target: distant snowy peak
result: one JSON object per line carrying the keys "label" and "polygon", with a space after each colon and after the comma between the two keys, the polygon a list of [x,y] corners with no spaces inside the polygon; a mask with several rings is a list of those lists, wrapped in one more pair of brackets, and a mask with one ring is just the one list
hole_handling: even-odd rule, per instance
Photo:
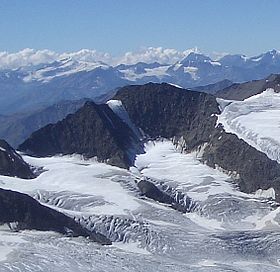
{"label": "distant snowy peak", "polygon": [[160,64],[157,62],[151,63],[149,64],[147,63],[140,62],[134,65],[128,65],[122,64],[115,67],[117,69],[122,73],[124,78],[131,81],[136,81],[145,79],[150,78],[151,80],[155,80],[156,78],[160,80],[161,79],[168,75],[167,71],[170,66],[171,65],[166,65]]}
{"label": "distant snowy peak", "polygon": [[179,62],[179,63],[184,65],[186,66],[190,66],[197,63],[201,63],[210,62],[212,61],[211,58],[200,53],[192,52]]}
{"label": "distant snowy peak", "polygon": [[[184,58],[173,65],[169,67],[167,72],[174,77],[179,78],[173,83],[187,87],[192,87],[198,84],[201,85],[205,85],[219,81],[213,77],[212,78],[213,81],[207,82],[207,84],[204,84],[204,79],[209,76],[205,74],[217,73],[221,68],[221,63],[213,60],[209,57],[198,52],[192,52]],[[186,83],[191,81],[193,83],[186,85]],[[201,84],[197,83],[201,81]]]}
{"label": "distant snowy peak", "polygon": [[238,55],[240,54],[232,55],[226,55],[220,59],[219,58],[219,62],[223,65],[227,66],[242,67],[250,67],[258,65],[264,65],[279,64],[280,62],[280,51],[274,49],[259,55],[258,56],[248,57],[244,55]]}
{"label": "distant snowy peak", "polygon": [[68,57],[49,64],[44,65],[38,69],[33,71],[28,71],[27,75],[22,79],[26,82],[34,81],[48,82],[53,79],[58,77],[62,77],[81,72],[88,72],[93,70],[97,68],[100,68],[105,70],[111,67],[101,62],[78,61],[70,57]]}
{"label": "distant snowy peak", "polygon": [[[227,55],[217,61],[195,50],[187,50],[179,53],[175,50],[169,50],[161,48],[149,48],[137,54],[127,54],[121,65],[118,60],[113,64],[108,56],[99,56],[98,52],[85,50],[74,53],[52,54],[48,51],[42,51],[26,50],[17,54],[0,53],[0,87],[1,91],[0,102],[0,114],[8,114],[21,111],[27,111],[44,106],[49,106],[63,100],[75,100],[83,98],[89,98],[99,102],[109,99],[116,89],[128,85],[134,85],[145,84],[150,82],[157,83],[167,82],[188,89],[197,87],[216,84],[209,89],[213,89],[225,84],[217,84],[226,80],[236,83],[248,82],[265,78],[272,74],[280,74],[280,59],[278,51],[273,50],[257,57],[249,58],[242,55]],[[235,95],[239,100],[245,98],[243,88],[237,93],[235,89],[235,84],[227,92]],[[10,62],[10,67],[17,67],[10,69],[1,69],[1,67],[8,67]],[[220,98],[227,98],[221,94]]]}
{"label": "distant snowy peak", "polygon": [[272,50],[271,50],[258,56],[250,58],[250,60],[254,62],[265,63],[272,63],[279,62],[280,60],[280,51],[274,49]]}

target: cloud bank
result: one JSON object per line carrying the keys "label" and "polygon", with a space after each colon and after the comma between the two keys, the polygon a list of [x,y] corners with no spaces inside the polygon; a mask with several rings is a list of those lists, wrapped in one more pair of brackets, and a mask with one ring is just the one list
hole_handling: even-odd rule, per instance
{"label": "cloud bank", "polygon": [[148,63],[157,62],[164,64],[172,64],[180,60],[186,56],[191,52],[197,51],[197,48],[185,50],[186,51],[179,51],[175,49],[171,49],[159,47],[147,47],[135,52],[128,52],[121,56],[113,56],[110,54],[97,51],[98,50],[83,49],[76,52],[71,52],[59,53],[49,50],[38,50],[27,48],[14,53],[5,52],[0,52],[0,69],[15,69],[26,66],[43,64],[44,63],[49,63],[69,57],[73,59],[73,60],[89,62],[102,62],[114,66],[121,63],[126,64],[134,64],[138,62],[144,62]]}
{"label": "cloud bank", "polygon": [[197,52],[198,50],[197,48],[185,50],[186,51],[179,51],[175,49],[165,49],[161,47],[147,47],[149,48],[144,48],[141,50],[137,52],[128,52],[123,55],[119,60],[119,63],[132,64],[139,62],[144,62],[148,63],[157,62],[164,64],[171,64],[176,62],[182,59],[187,56],[190,52]]}
{"label": "cloud bank", "polygon": [[58,54],[49,50],[36,50],[28,48],[27,48],[15,53],[11,53],[4,51],[5,52],[0,52],[0,68],[5,69],[15,69],[24,66],[33,65],[37,65],[43,63],[49,63],[55,61],[59,56]]}

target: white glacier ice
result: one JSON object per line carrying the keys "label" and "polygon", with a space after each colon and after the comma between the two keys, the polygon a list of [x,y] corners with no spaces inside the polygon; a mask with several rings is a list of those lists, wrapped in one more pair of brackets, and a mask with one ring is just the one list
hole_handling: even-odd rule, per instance
{"label": "white glacier ice", "polygon": [[[196,271],[201,272],[238,271],[279,271],[280,265],[276,262],[279,258],[280,246],[278,242],[280,238],[280,209],[273,206],[273,202],[257,196],[241,193],[227,175],[200,163],[196,153],[182,154],[173,146],[171,141],[148,142],[145,147],[146,153],[137,156],[135,167],[129,171],[90,160],[84,160],[78,156],[59,156],[47,158],[35,158],[23,155],[24,159],[29,163],[44,170],[36,179],[24,180],[19,178],[0,176],[0,184],[2,188],[28,193],[43,204],[74,217],[86,226],[102,232],[113,240],[113,246],[102,246],[81,237],[66,237],[53,232],[26,231],[12,232],[6,227],[0,227],[0,272],[13,271],[27,272],[44,271],[50,272],[103,271],[113,272],[124,271]],[[188,195],[197,203],[197,209],[185,214],[166,205],[155,201],[141,195],[135,182],[142,177],[149,177],[156,185],[160,184]]]}
{"label": "white glacier ice", "polygon": [[264,152],[268,157],[279,162],[280,162],[280,93],[276,93],[273,89],[268,89],[262,93],[251,97],[243,101],[232,101],[229,103],[220,99],[218,101],[223,112],[218,117],[218,123],[222,124],[227,132],[233,133],[260,151]]}

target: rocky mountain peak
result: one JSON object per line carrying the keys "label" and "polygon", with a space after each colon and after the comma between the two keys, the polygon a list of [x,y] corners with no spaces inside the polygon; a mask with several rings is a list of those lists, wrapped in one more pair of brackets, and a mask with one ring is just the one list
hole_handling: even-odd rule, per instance
{"label": "rocky mountain peak", "polygon": [[81,154],[87,158],[97,157],[98,160],[106,162],[110,164],[126,168],[133,163],[136,152],[142,152],[142,148],[141,141],[131,128],[106,104],[96,104],[88,100],[83,107],[74,114],[70,114],[64,119],[55,124],[51,124],[33,133],[29,139],[19,146],[19,149],[31,154],[42,156],[51,156],[57,154],[72,154],[74,153]]}

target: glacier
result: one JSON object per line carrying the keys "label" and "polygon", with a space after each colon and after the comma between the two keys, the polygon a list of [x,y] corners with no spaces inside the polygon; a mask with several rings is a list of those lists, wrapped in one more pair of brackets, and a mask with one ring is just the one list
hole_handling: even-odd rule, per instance
{"label": "glacier", "polygon": [[226,132],[233,133],[260,151],[265,153],[270,159],[280,162],[280,123],[279,119],[280,113],[280,93],[276,93],[273,89],[268,89],[263,92],[242,101],[225,101],[221,99],[217,99],[223,112],[218,117],[218,123],[222,124]]}
{"label": "glacier", "polygon": [[[168,140],[149,141],[145,146],[146,153],[136,156],[135,166],[128,170],[100,163],[93,159],[85,160],[79,155],[36,158],[23,155],[24,159],[29,163],[40,169],[42,173],[36,178],[28,181],[15,177],[0,176],[1,187],[26,193],[38,200],[41,204],[51,207],[70,216],[89,229],[99,230],[113,241],[113,246],[102,246],[81,237],[66,237],[53,232],[43,232],[28,230],[13,233],[5,224],[0,227],[0,271],[70,271],[171,271],[266,271],[280,271],[280,246],[279,242],[280,208],[271,198],[265,198],[263,194],[247,194],[240,192],[229,176],[200,162],[197,152],[183,154]],[[156,186],[178,198],[183,194],[189,197],[195,204],[189,213],[181,212],[166,204],[155,201],[144,196],[137,187],[137,183],[145,177]],[[110,105],[119,109],[120,104],[113,100]]]}

